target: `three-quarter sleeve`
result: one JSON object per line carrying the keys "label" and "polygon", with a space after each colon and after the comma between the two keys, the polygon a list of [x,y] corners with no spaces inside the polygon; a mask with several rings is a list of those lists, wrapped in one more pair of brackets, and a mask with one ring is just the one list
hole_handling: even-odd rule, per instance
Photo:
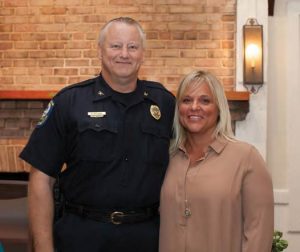
{"label": "three-quarter sleeve", "polygon": [[271,178],[266,168],[266,165],[263,159],[257,150],[253,147],[252,147],[248,156],[245,161],[246,168],[242,186],[242,205],[243,231],[242,252],[271,252],[272,240],[274,228],[274,207],[273,190]]}

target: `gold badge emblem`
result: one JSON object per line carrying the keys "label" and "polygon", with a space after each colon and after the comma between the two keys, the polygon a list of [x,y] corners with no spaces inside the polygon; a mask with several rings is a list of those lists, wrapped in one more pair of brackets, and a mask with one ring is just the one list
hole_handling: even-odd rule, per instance
{"label": "gold badge emblem", "polygon": [[153,118],[156,118],[154,119],[159,120],[161,117],[161,113],[159,107],[155,105],[151,105],[150,108],[150,112]]}

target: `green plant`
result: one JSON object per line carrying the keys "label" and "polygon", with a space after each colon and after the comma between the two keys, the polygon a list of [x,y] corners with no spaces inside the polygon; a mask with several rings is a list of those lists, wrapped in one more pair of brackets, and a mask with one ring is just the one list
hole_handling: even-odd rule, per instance
{"label": "green plant", "polygon": [[283,235],[283,233],[279,231],[277,231],[275,230],[273,235],[272,252],[280,252],[287,248],[288,246],[288,241],[283,239],[281,239]]}

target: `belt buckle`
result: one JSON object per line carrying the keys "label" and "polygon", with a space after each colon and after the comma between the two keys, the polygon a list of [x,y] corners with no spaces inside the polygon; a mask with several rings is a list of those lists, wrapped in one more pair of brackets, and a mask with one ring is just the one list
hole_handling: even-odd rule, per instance
{"label": "belt buckle", "polygon": [[117,211],[113,212],[110,216],[110,219],[113,224],[117,225],[122,224],[122,221],[117,221],[116,222],[115,217],[123,217],[124,215],[124,213],[122,212]]}

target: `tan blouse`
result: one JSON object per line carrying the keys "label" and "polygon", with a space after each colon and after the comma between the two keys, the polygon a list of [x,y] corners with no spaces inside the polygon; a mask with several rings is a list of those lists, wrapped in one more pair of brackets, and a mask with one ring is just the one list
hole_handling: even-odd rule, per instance
{"label": "tan blouse", "polygon": [[184,148],[180,148],[171,159],[161,192],[161,204],[160,208],[161,220],[159,252],[271,252],[272,243],[274,211],[272,183],[264,161],[258,151],[252,146],[243,142],[233,142],[222,139],[217,139],[210,145],[208,153],[192,167],[189,167],[189,158]]}

